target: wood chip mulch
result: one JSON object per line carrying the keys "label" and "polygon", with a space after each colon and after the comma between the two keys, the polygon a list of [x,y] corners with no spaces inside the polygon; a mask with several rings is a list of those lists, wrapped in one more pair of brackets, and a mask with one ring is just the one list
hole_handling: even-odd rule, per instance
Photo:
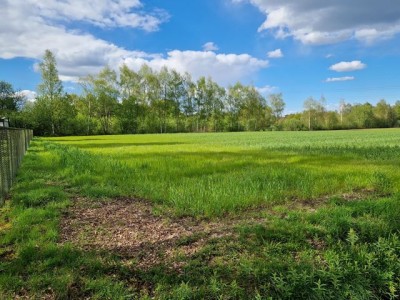
{"label": "wood chip mulch", "polygon": [[158,216],[153,213],[153,207],[148,201],[137,199],[115,199],[104,201],[95,201],[83,198],[77,198],[62,218],[60,228],[60,243],[72,243],[84,250],[103,250],[112,252],[136,263],[138,267],[146,269],[161,263],[171,262],[173,268],[180,268],[179,264],[172,259],[178,255],[191,256],[201,249],[209,239],[227,236],[232,234],[233,225],[221,222],[199,221],[192,218],[170,218],[162,216]]}

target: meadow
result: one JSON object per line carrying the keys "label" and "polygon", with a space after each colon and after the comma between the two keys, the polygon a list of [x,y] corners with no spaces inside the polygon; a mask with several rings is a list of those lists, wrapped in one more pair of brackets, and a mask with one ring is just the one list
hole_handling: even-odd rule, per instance
{"label": "meadow", "polygon": [[[34,140],[19,173],[9,201],[0,211],[0,292],[3,298],[32,297],[119,299],[151,298],[167,299],[394,299],[400,296],[400,129],[297,132],[269,132],[136,135],[43,138]],[[145,239],[145,244],[131,243],[133,239]],[[141,221],[132,225],[133,219]]]}
{"label": "meadow", "polygon": [[[93,170],[96,175],[100,173],[102,178],[93,178],[93,171],[84,164],[90,164],[90,157],[84,157],[85,163],[79,166],[87,170],[77,170],[78,176],[73,176],[76,183],[84,185],[83,193],[88,196],[105,195],[109,196],[120,195],[139,196],[173,207],[176,213],[197,216],[216,216],[263,204],[282,203],[288,200],[297,201],[317,199],[326,196],[370,190],[379,193],[397,192],[399,187],[394,185],[400,179],[397,156],[400,147],[398,130],[368,131],[318,132],[278,132],[256,133],[186,134],[88,137],[89,138],[55,138],[50,140],[66,145],[75,146],[107,161],[110,165],[102,170]],[[72,167],[80,154],[72,151],[69,155],[64,154],[65,160],[64,165]],[[100,168],[104,166],[92,165]]]}

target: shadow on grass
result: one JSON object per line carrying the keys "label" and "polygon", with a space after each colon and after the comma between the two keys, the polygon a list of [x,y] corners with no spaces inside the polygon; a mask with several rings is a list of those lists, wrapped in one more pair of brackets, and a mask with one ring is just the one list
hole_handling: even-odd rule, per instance
{"label": "shadow on grass", "polygon": [[159,142],[139,143],[125,143],[111,142],[109,143],[95,143],[75,144],[70,145],[76,147],[83,149],[100,148],[111,148],[130,147],[151,146],[165,146],[182,145],[186,143],[178,142]]}
{"label": "shadow on grass", "polygon": [[137,295],[150,282],[141,277],[150,277],[134,267],[127,267],[119,263],[113,253],[84,251],[75,248],[71,245],[57,245],[52,243],[45,245],[23,245],[15,258],[9,259],[2,258],[0,265],[1,272],[0,277],[0,294],[4,297],[20,297],[30,299],[86,299],[94,296],[98,299],[125,299],[132,295]]}
{"label": "shadow on grass", "polygon": [[[222,165],[233,163],[234,165],[236,161],[246,161],[254,165],[263,165],[267,166],[271,163],[276,163],[288,166],[301,166],[305,167],[318,165],[318,166],[327,168],[340,166],[352,168],[357,165],[356,160],[360,161],[358,165],[383,166],[393,166],[393,160],[396,160],[400,153],[395,153],[391,150],[385,151],[385,148],[370,149],[377,154],[373,157],[364,150],[350,152],[339,148],[336,148],[330,153],[323,150],[314,150],[308,152],[304,150],[298,151],[286,149],[279,150],[273,149],[251,150],[242,150],[233,152],[227,151],[180,151],[182,150],[163,152],[137,153],[127,153],[125,152],[113,154],[113,158],[124,160],[137,160],[142,162],[151,161],[156,159],[182,161],[192,159],[196,161],[219,163]],[[78,147],[84,149],[89,147]]]}
{"label": "shadow on grass", "polygon": [[99,141],[97,140],[105,141],[105,139],[103,138],[90,138],[80,137],[62,138],[52,137],[51,136],[50,141],[59,142],[71,142],[88,141]]}

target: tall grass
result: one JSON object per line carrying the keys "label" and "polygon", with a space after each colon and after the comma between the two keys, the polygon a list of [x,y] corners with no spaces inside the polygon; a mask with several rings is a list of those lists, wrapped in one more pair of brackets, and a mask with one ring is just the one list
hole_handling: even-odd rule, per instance
{"label": "tall grass", "polygon": [[280,133],[270,132],[259,133],[191,134],[127,136],[102,136],[48,139],[57,143],[76,147],[72,148],[52,144],[47,146],[57,151],[65,169],[64,174],[87,196],[133,196],[146,198],[173,208],[178,215],[215,216],[232,213],[251,207],[296,201],[314,201],[331,196],[368,191],[372,194],[389,194],[399,192],[400,175],[398,169],[400,149],[399,130],[370,131],[356,131]]}

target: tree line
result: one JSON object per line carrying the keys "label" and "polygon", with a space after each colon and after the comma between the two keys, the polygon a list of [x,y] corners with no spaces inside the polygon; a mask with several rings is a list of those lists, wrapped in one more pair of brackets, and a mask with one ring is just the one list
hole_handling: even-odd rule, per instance
{"label": "tree line", "polygon": [[35,135],[51,136],[132,133],[214,132],[229,131],[291,130],[313,130],[388,127],[399,126],[400,100],[392,106],[382,99],[375,106],[368,103],[351,105],[342,100],[337,111],[326,110],[326,102],[324,98],[317,100],[311,97],[304,101],[304,112],[282,116],[286,106],[281,93],[271,94],[266,100],[254,86],[237,83],[224,89],[210,78],[201,77],[197,80],[193,80],[190,74],[178,72],[164,67],[159,71],[155,71],[145,64],[136,72],[123,65],[118,73],[109,67],[103,68],[99,73],[81,78],[79,82],[82,88],[82,94],[66,93],[58,75],[56,59],[51,51],[47,50],[39,66],[41,81],[37,88],[37,96],[35,101],[28,101],[7,82],[0,80],[0,116],[9,117],[11,124],[16,127],[25,127],[34,129]]}

